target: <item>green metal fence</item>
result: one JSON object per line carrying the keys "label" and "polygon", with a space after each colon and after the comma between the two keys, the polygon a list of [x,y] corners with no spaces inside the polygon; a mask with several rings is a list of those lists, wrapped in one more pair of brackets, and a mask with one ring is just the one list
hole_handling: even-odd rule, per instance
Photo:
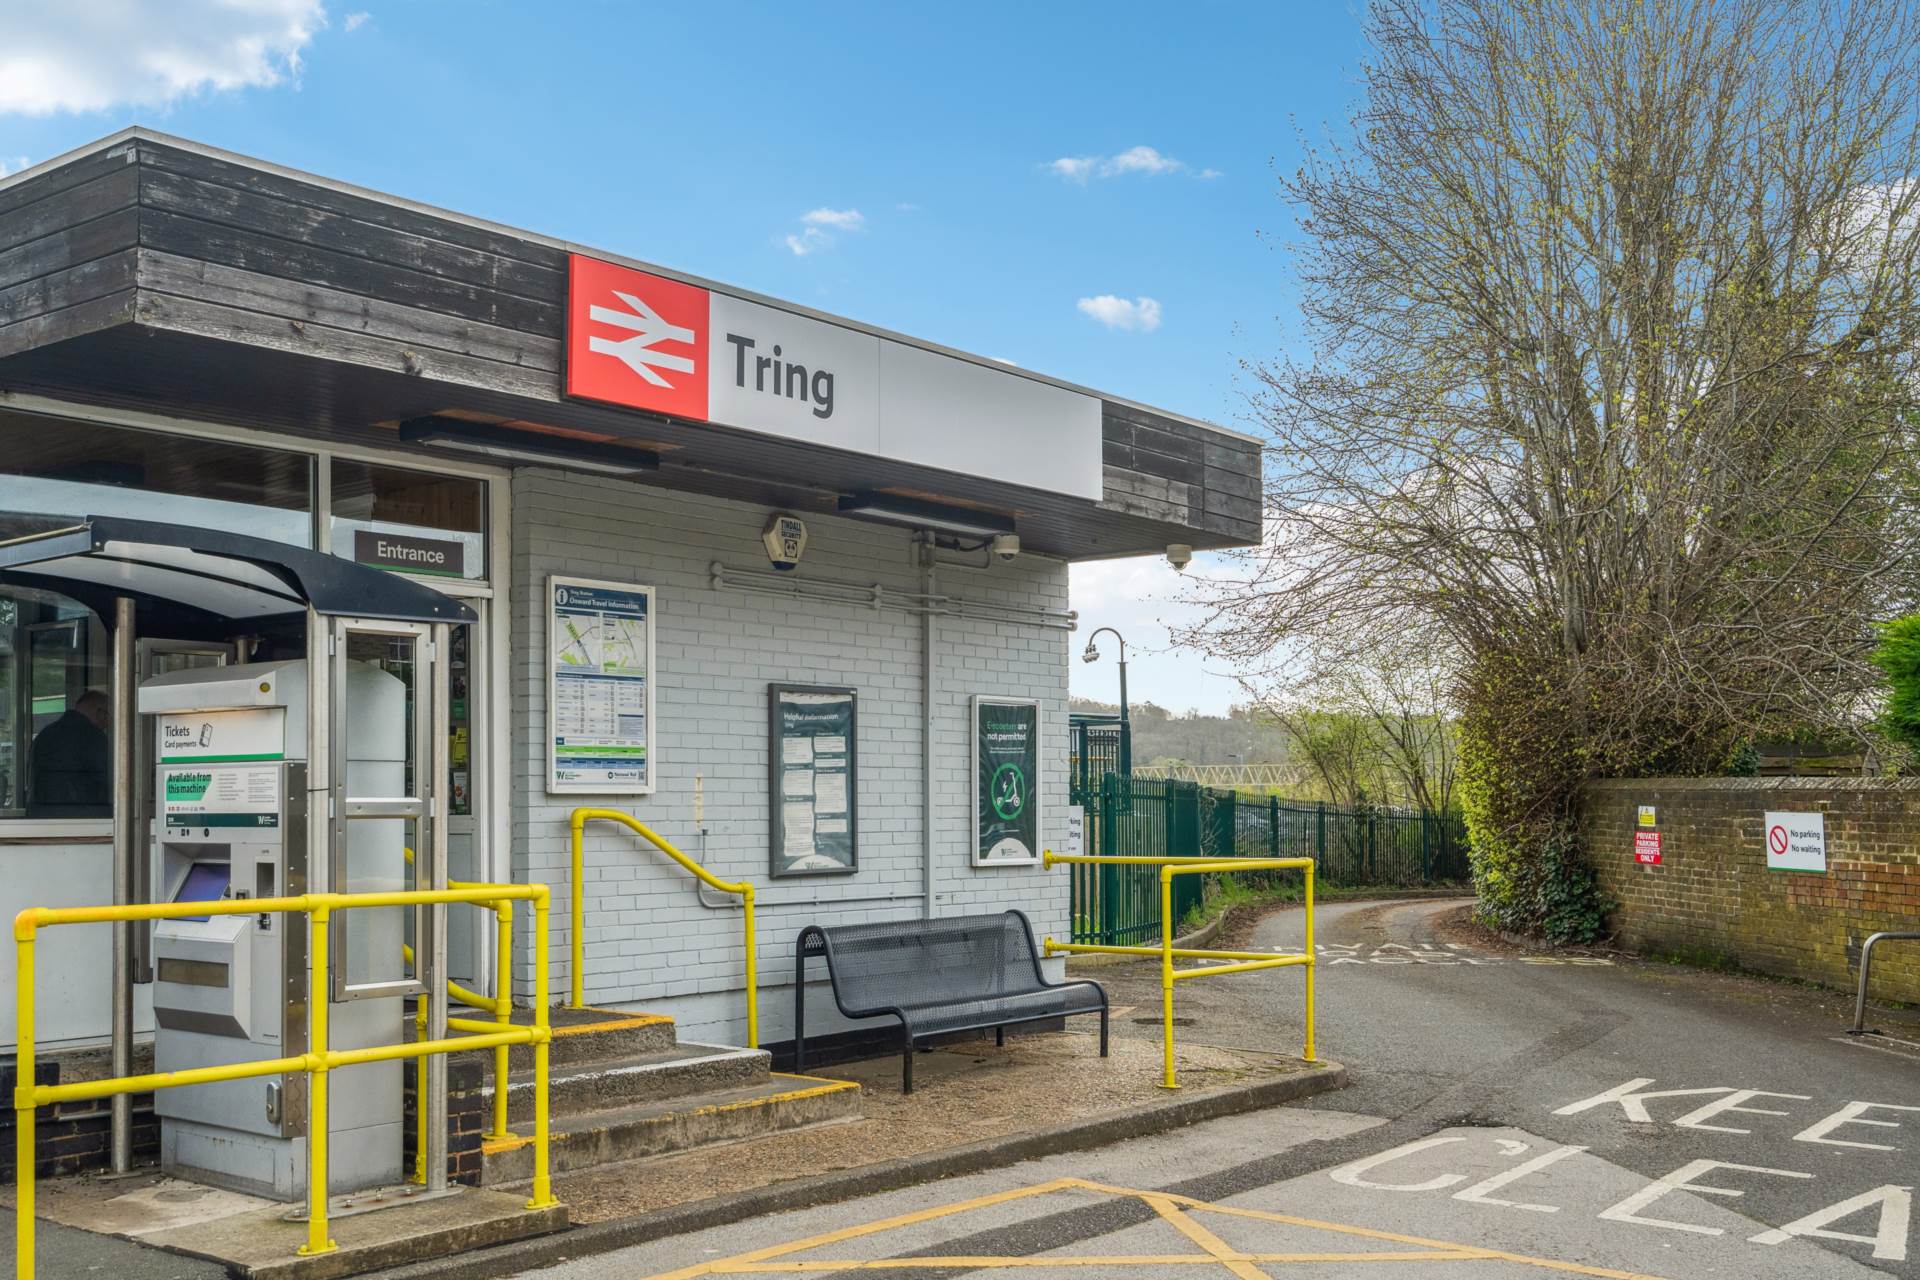
{"label": "green metal fence", "polygon": [[[1323,887],[1417,886],[1468,880],[1465,831],[1458,815],[1385,808],[1359,810],[1285,802],[1271,796],[1249,796],[1173,780],[1132,778],[1109,772],[1094,786],[1076,775],[1071,798],[1086,809],[1086,850],[1106,856],[1314,857]],[[1136,946],[1160,935],[1158,882],[1152,868],[1074,865],[1072,873],[1072,942]],[[1201,902],[1204,876],[1175,879],[1174,917],[1183,918]],[[1255,883],[1275,873],[1247,873]]]}

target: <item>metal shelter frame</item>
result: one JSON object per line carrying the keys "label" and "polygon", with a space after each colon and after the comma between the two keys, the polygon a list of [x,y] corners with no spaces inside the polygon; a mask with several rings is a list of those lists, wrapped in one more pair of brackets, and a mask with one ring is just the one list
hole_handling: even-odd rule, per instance
{"label": "metal shelter frame", "polygon": [[[335,868],[344,868],[347,823],[355,819],[412,818],[425,854],[415,880],[428,892],[447,890],[447,723],[450,703],[447,670],[451,626],[478,622],[472,608],[419,582],[313,550],[222,530],[103,515],[61,518],[0,512],[7,527],[34,530],[0,543],[0,582],[58,592],[87,606],[111,628],[113,907],[132,906],[140,859],[135,640],[142,633],[206,639],[269,631],[303,634],[307,657],[307,847],[312,855],[311,879],[323,896],[335,891]],[[331,695],[343,680],[349,634],[405,635],[416,643],[415,795],[400,797],[349,797],[346,792],[344,700],[336,706]],[[428,1035],[436,1041],[447,1036],[446,900],[418,903],[416,979],[384,991],[350,991],[336,973],[332,992],[309,992],[310,1003],[372,995],[418,995],[426,1003]],[[133,919],[114,917],[112,927],[111,1073],[117,1078],[132,1075],[134,955]],[[424,1058],[419,1100],[432,1146],[425,1161],[429,1190],[445,1189],[445,1058]],[[131,1096],[120,1092],[111,1099],[111,1166],[126,1172],[132,1163]]]}

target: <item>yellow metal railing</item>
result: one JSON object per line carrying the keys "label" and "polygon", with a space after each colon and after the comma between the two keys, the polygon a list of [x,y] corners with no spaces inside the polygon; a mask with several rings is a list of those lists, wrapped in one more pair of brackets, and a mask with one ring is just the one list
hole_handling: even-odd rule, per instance
{"label": "yellow metal railing", "polygon": [[[511,959],[513,924],[513,898],[503,898],[474,905],[492,907],[497,920],[495,994],[492,1000],[448,978],[446,985],[449,997],[465,1006],[494,1015],[493,1026],[485,1026],[473,1020],[449,1018],[449,1029],[485,1034],[512,1026]],[[484,1139],[495,1140],[514,1136],[508,1128],[508,1091],[510,1072],[510,1046],[503,1044],[494,1048],[494,1091],[492,1124]],[[416,1157],[413,1182],[424,1185],[427,1181],[427,1108],[416,1105]],[[416,1000],[416,1039],[425,1040],[428,1009],[425,999]],[[486,884],[449,879],[448,887],[458,889],[488,888]],[[402,944],[403,957],[410,966],[416,960],[412,947]],[[414,864],[414,851],[410,848],[403,849],[408,865]]]}
{"label": "yellow metal railing", "polygon": [[[35,1109],[45,1105],[293,1072],[309,1075],[308,1240],[297,1252],[306,1256],[336,1249],[328,1233],[328,1080],[330,1071],[353,1065],[523,1044],[535,1046],[535,1167],[529,1211],[554,1206],[549,1173],[548,1059],[551,1034],[547,1010],[549,889],[543,885],[483,885],[452,889],[348,894],[317,893],[292,897],[69,908],[29,908],[16,915],[17,1082],[13,1102],[16,1112],[16,1273],[20,1280],[34,1280]],[[303,914],[309,916],[309,1051],[303,1054],[241,1063],[55,1085],[34,1084],[35,943],[38,930],[53,926],[260,913]],[[535,918],[535,1025],[492,1029],[486,1033],[348,1050],[329,1050],[328,1028],[330,976],[329,925],[333,911],[462,903],[483,905],[512,900],[531,900]]]}
{"label": "yellow metal railing", "polygon": [[[1177,1089],[1174,1058],[1174,991],[1177,981],[1283,967],[1305,968],[1305,1028],[1304,1061],[1316,1062],[1315,1045],[1314,859],[1308,858],[1236,858],[1063,855],[1044,852],[1043,865],[1070,864],[1156,866],[1160,868],[1161,940],[1157,946],[1127,946],[1044,942],[1044,953],[1088,953],[1156,956],[1162,961],[1164,1089]],[[1176,875],[1300,868],[1304,873],[1304,950],[1296,955],[1181,948],[1173,947],[1172,884]],[[1175,959],[1197,959],[1227,962],[1188,969],[1175,969]]]}
{"label": "yellow metal railing", "polygon": [[584,1007],[584,964],[583,897],[584,869],[583,830],[589,821],[608,821],[623,825],[642,837],[704,883],[717,890],[739,896],[743,905],[744,928],[747,1041],[750,1048],[758,1048],[755,888],[751,881],[731,882],[721,880],[631,815],[619,810],[586,807],[575,809],[571,814],[570,991],[569,1008]]}

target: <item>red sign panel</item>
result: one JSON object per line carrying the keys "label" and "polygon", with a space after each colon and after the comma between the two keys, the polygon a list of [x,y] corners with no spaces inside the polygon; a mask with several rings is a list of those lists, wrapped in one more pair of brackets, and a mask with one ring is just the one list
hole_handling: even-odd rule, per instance
{"label": "red sign panel", "polygon": [[569,255],[565,389],[567,395],[703,421],[708,418],[710,299],[706,289],[579,255]]}
{"label": "red sign panel", "polygon": [[1658,865],[1662,863],[1661,835],[1658,831],[1636,830],[1634,834],[1634,850],[1636,863],[1648,865]]}

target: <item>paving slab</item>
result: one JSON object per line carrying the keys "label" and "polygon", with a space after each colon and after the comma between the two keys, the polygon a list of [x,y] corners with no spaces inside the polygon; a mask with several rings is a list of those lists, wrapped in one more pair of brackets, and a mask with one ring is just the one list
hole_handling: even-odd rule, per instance
{"label": "paving slab", "polygon": [[[463,1187],[429,1199],[402,1188],[405,1202],[386,1209],[350,1211],[347,1198],[365,1205],[367,1193],[336,1200],[329,1228],[338,1250],[309,1258],[298,1255],[308,1229],[293,1218],[294,1206],[150,1173],[128,1177],[87,1176],[40,1180],[36,1187],[36,1251],[38,1280],[96,1275],[122,1280],[201,1280],[232,1275],[270,1280],[333,1280],[440,1255],[485,1248],[563,1229],[567,1221],[564,1206],[527,1212],[525,1191],[506,1193]],[[12,1188],[8,1188],[5,1241],[9,1259],[13,1248]]]}

